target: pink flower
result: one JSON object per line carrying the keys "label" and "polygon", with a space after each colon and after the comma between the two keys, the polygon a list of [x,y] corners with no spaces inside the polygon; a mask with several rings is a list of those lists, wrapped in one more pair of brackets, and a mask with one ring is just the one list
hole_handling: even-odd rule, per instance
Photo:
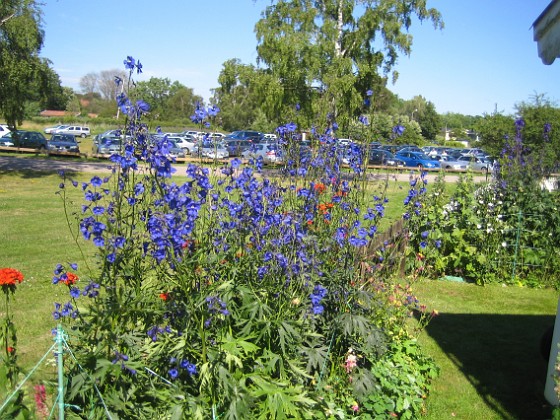
{"label": "pink flower", "polygon": [[348,354],[345,364],[345,368],[348,374],[349,373],[353,370],[353,368],[357,367],[357,357],[353,353],[349,353],[351,354]]}

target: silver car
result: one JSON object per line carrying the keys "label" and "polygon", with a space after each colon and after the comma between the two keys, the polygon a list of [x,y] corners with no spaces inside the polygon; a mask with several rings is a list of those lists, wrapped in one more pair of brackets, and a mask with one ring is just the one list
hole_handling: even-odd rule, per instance
{"label": "silver car", "polygon": [[278,163],[282,162],[282,154],[280,148],[275,144],[257,143],[259,144],[254,144],[251,148],[242,152],[242,157],[244,158],[251,159],[249,158],[257,159],[261,156],[265,163]]}
{"label": "silver car", "polygon": [[200,156],[212,159],[224,159],[229,157],[229,153],[226,147],[222,143],[204,142],[199,145],[198,152]]}

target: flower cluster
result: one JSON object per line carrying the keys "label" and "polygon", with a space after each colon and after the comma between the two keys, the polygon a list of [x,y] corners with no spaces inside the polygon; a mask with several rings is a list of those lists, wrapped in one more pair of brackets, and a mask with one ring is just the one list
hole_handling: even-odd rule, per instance
{"label": "flower cluster", "polygon": [[319,315],[323,313],[325,309],[322,303],[323,299],[327,296],[327,289],[318,284],[314,288],[312,294],[311,292],[310,297],[312,308],[312,313],[315,315]]}
{"label": "flower cluster", "polygon": [[[55,284],[62,283],[68,286],[74,285],[80,278],[74,273],[66,271],[65,267],[61,264],[57,264],[54,271],[54,275],[52,279],[52,283]],[[70,266],[73,270],[77,270],[79,266],[75,263],[71,263]]]}
{"label": "flower cluster", "polygon": [[7,287],[10,288],[14,288],[18,284],[22,282],[24,278],[22,273],[16,269],[10,268],[0,268],[0,284],[3,288]]}
{"label": "flower cluster", "polygon": [[174,380],[178,378],[180,374],[180,369],[186,371],[188,375],[193,376],[197,374],[198,372],[196,365],[192,363],[186,359],[179,360],[176,358],[170,358],[169,362],[172,367],[168,371],[169,376]]}
{"label": "flower cluster", "polygon": [[[238,417],[236,394],[256,401],[259,384],[281,384],[286,396],[306,394],[310,401],[322,398],[319,387],[294,387],[290,384],[316,383],[325,375],[326,384],[356,368],[359,353],[360,366],[370,366],[384,349],[382,343],[392,338],[391,328],[401,331],[403,325],[393,326],[397,305],[390,306],[370,289],[378,284],[375,280],[362,281],[356,269],[362,261],[362,251],[376,235],[378,222],[385,214],[386,199],[367,190],[363,148],[355,146],[349,155],[338,147],[333,136],[338,127],[331,114],[323,134],[314,135],[313,143],[321,146],[306,151],[300,148],[298,124],[291,122],[277,129],[285,156],[277,178],[257,162],[245,166],[238,158],[213,169],[189,163],[182,177],[175,177],[165,142],[147,136],[140,120],[148,108],[128,103],[125,133],[134,135],[122,154],[112,156],[115,171],[106,179],[95,177],[81,185],[85,200],[80,221],[80,234],[96,246],[100,263],[94,279],[80,292],[76,278],[60,264],[55,271],[56,282],[67,283],[72,299],[84,294],[97,299],[79,304],[91,308],[78,313],[76,301],[55,305],[54,317],[72,323],[80,341],[79,357],[84,360],[114,354],[113,364],[138,367],[143,365],[157,376],[173,380],[174,408],[154,381],[141,375],[116,375],[122,389],[133,384],[150,398],[158,411],[181,409],[186,417],[216,409],[223,416]],[[207,126],[219,109],[198,104],[192,121]],[[100,385],[108,389],[109,377],[99,371]],[[335,402],[348,411],[353,397]],[[125,406],[119,416],[138,418]],[[125,63],[128,70],[137,68],[136,61],[129,58]],[[247,386],[239,375],[250,377],[255,386]],[[244,414],[253,418],[258,407]],[[84,391],[94,397],[98,390],[88,389]],[[328,355],[314,350],[329,347]],[[353,170],[342,170],[347,160]],[[124,90],[118,104],[126,103]],[[356,350],[352,355],[346,353],[349,346]],[[302,369],[286,369],[287,363]]]}
{"label": "flower cluster", "polygon": [[120,362],[121,368],[123,370],[128,372],[133,375],[134,375],[138,374],[136,370],[126,365],[126,363],[129,359],[129,357],[125,354],[115,351],[115,356],[113,360],[112,359],[112,364],[116,364]]}

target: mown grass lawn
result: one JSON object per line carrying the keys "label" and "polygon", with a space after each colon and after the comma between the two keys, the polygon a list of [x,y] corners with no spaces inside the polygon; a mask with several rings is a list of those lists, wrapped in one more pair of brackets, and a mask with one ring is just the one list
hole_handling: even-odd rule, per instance
{"label": "mown grass lawn", "polygon": [[554,322],[559,294],[555,290],[530,289],[513,286],[507,287],[499,285],[484,286],[440,280],[425,280],[414,285],[414,289],[420,301],[428,306],[428,312],[435,308],[439,313],[420,336],[420,340],[427,353],[434,357],[441,370],[440,376],[435,380],[432,392],[427,402],[427,419],[551,419],[551,408],[543,397],[547,362],[541,355],[541,336]]}
{"label": "mown grass lawn", "polygon": [[[540,338],[547,327],[553,323],[558,294],[552,290],[538,290],[515,287],[490,286],[482,287],[471,284],[434,280],[423,280],[413,286],[420,300],[430,310],[437,309],[439,314],[419,337],[427,353],[434,357],[442,372],[434,383],[433,391],[427,401],[427,418],[436,420],[448,418],[469,419],[543,419],[550,415],[550,410],[542,395],[545,378],[546,362],[540,357]],[[5,172],[0,174],[0,267],[12,267],[22,271],[26,280],[18,286],[13,305],[19,341],[18,350],[21,364],[29,370],[52,345],[51,329],[57,326],[51,315],[54,302],[66,302],[67,291],[50,283],[56,263],[78,262],[81,274],[86,275],[84,259],[91,261],[94,254],[93,247],[79,238],[74,240],[67,224],[67,214],[80,211],[81,193],[79,189],[67,188],[70,202],[66,213],[61,199],[57,193],[60,180],[56,174],[36,172]],[[402,214],[402,199],[407,195],[407,184],[390,180],[388,191],[389,199],[384,226]],[[44,378],[55,373],[52,364],[42,367],[37,374]],[[89,180],[91,175],[77,173],[78,180]],[[381,183],[373,188],[380,189]]]}

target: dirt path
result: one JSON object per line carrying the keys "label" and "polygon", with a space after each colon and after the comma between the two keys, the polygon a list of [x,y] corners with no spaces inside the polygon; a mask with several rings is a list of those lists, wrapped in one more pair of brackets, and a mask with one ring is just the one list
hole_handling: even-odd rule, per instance
{"label": "dirt path", "polygon": [[[33,171],[51,173],[55,173],[62,170],[69,174],[74,173],[110,173],[113,166],[110,161],[96,162],[86,162],[69,159],[37,156],[39,157],[21,156],[0,156],[0,175],[6,173],[11,173],[15,171]],[[411,173],[418,173],[414,170],[410,171],[404,169],[399,172],[389,174],[390,180],[409,181]],[[176,174],[181,175],[185,173],[186,163],[178,163],[173,165],[176,170]],[[457,182],[459,174],[447,174],[445,178],[447,182]],[[373,173],[370,175],[378,179],[382,179],[388,175],[385,173]],[[427,174],[428,181],[433,181],[439,172],[431,172]],[[482,182],[487,178],[483,175],[474,177],[476,182]]]}

